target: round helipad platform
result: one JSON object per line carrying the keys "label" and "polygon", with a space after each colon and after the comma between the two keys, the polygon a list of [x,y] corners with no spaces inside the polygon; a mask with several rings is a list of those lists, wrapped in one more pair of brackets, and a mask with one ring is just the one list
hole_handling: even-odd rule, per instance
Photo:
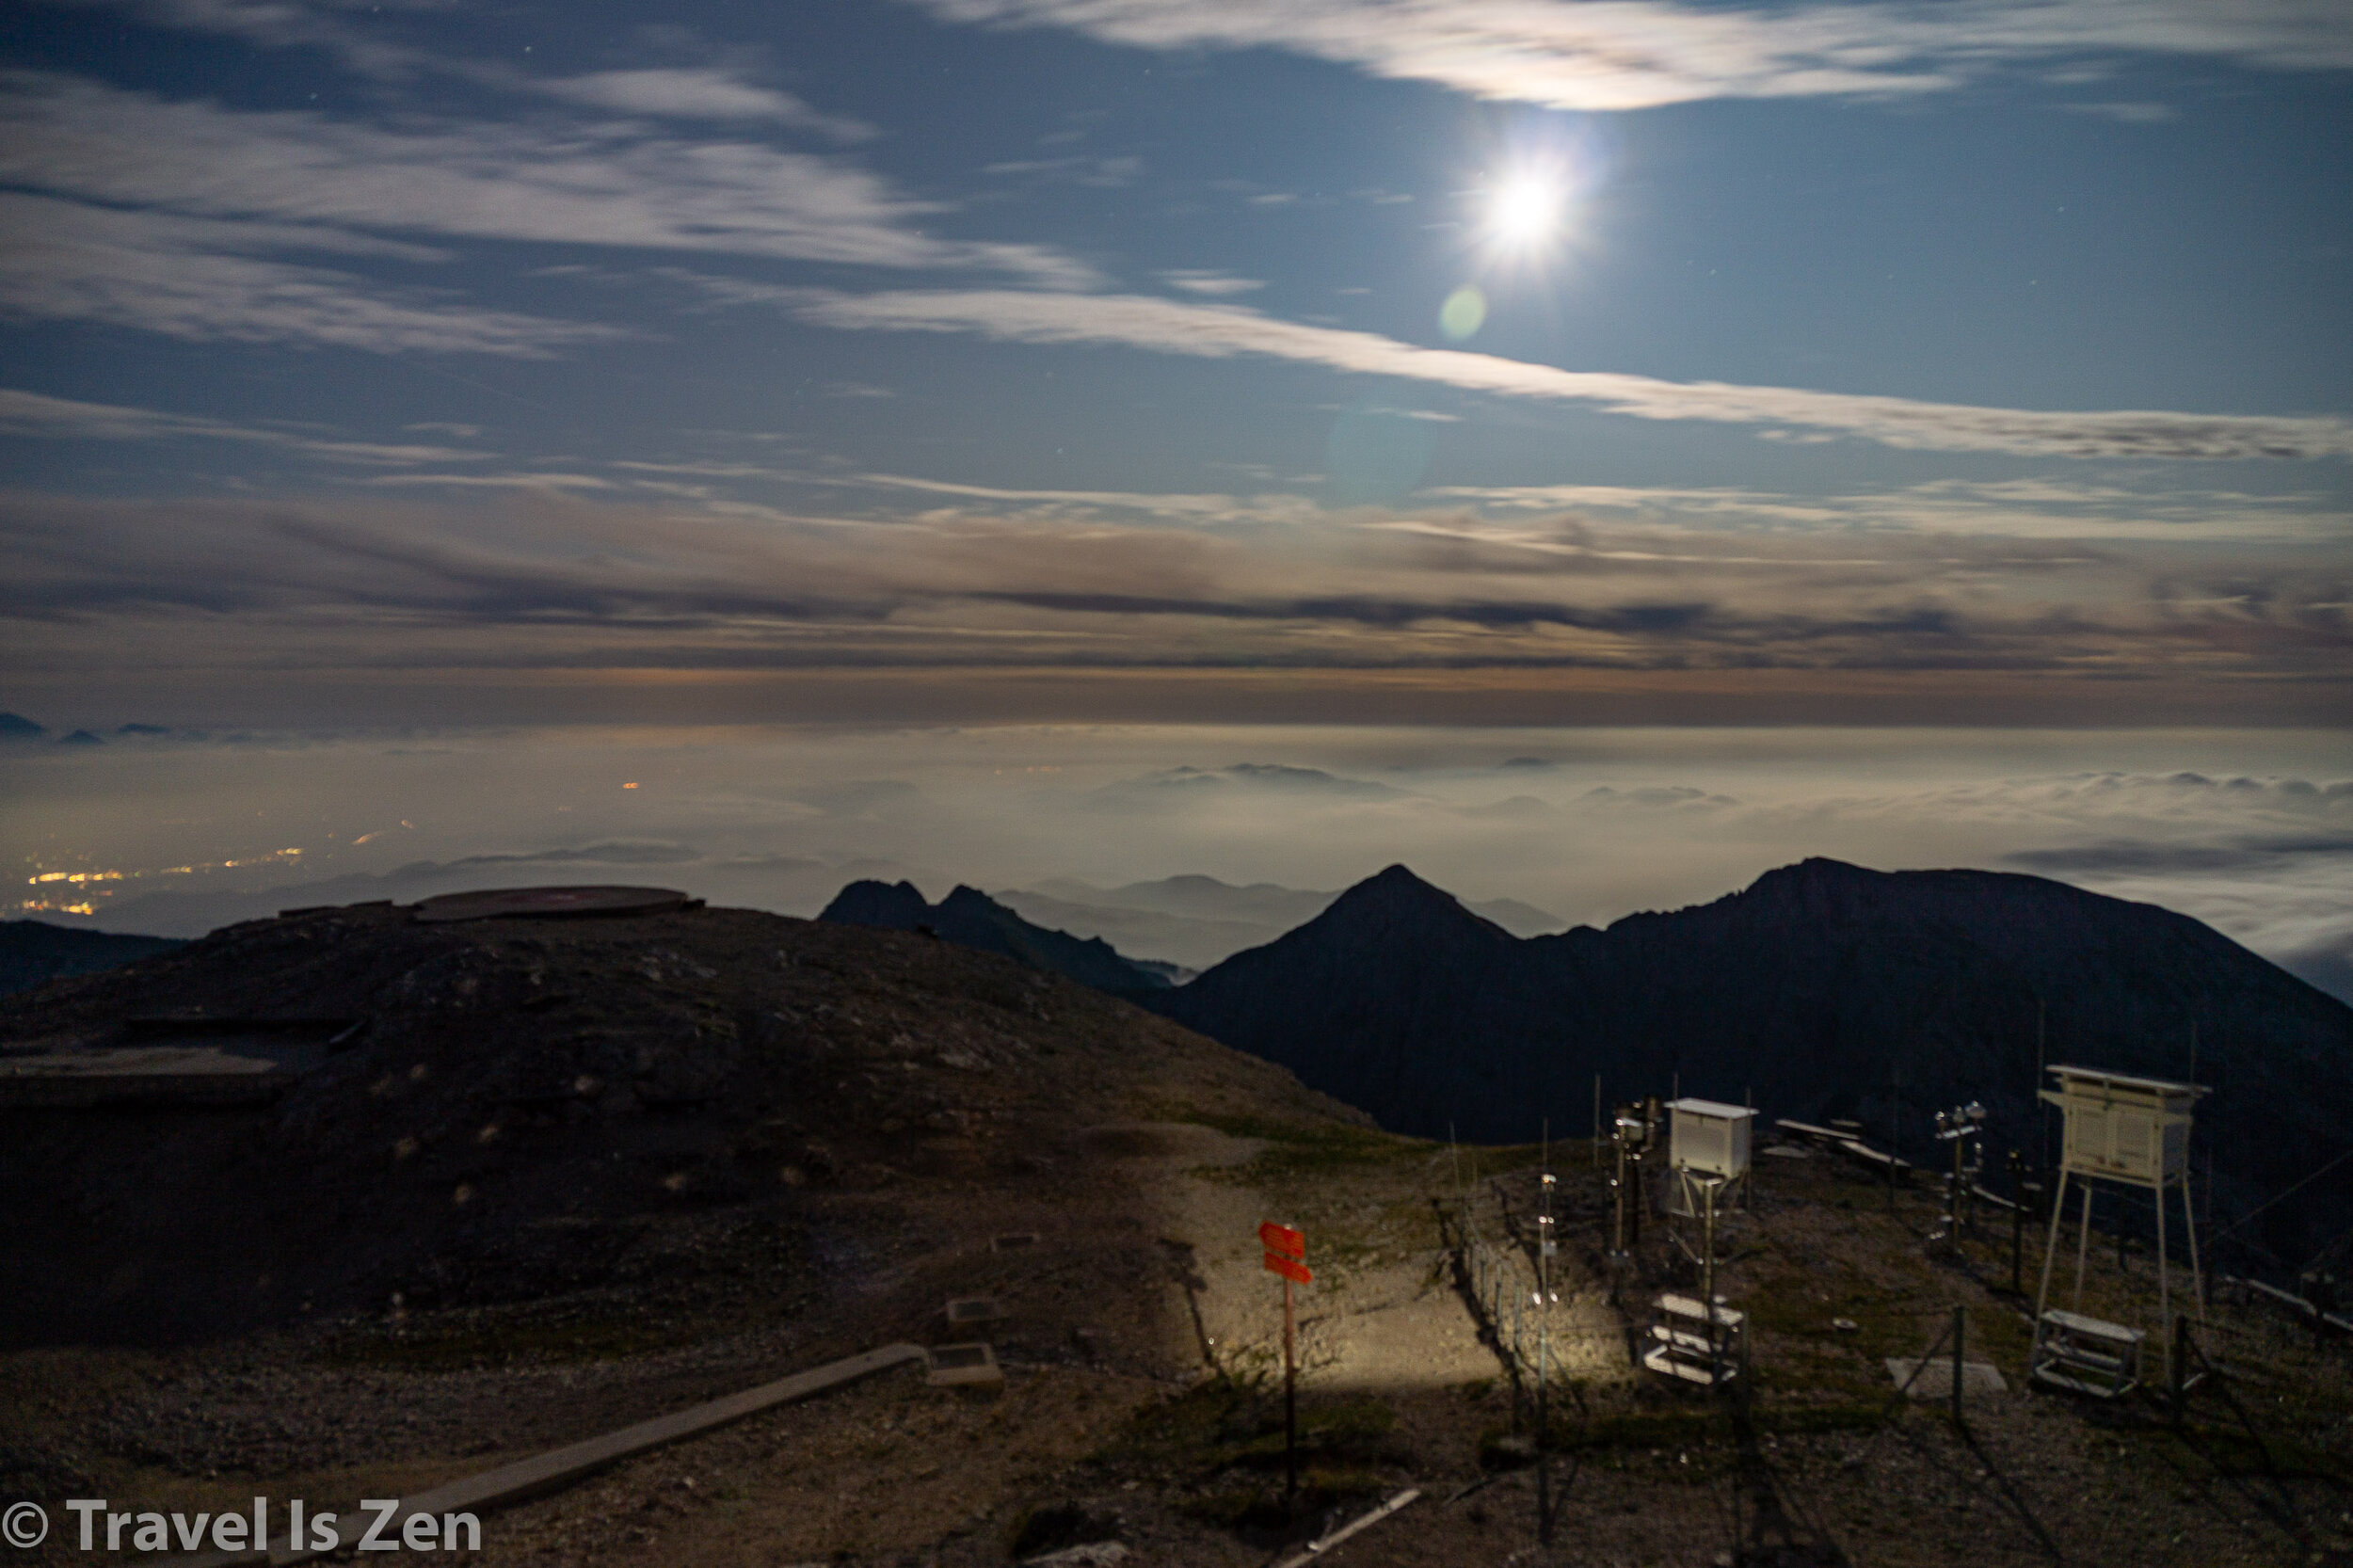
{"label": "round helipad platform", "polygon": [[691,901],[688,894],[672,889],[616,886],[577,886],[492,889],[447,894],[424,900],[414,907],[413,918],[419,921],[440,922],[503,918],[577,918],[638,916],[666,912],[686,906]]}

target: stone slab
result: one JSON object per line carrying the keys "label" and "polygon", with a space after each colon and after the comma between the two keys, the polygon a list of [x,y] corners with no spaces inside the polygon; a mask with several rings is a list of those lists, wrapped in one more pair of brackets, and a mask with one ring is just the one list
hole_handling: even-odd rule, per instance
{"label": "stone slab", "polygon": [[1001,1390],[1006,1379],[989,1345],[977,1342],[934,1347],[927,1352],[927,1386],[949,1388],[974,1395],[988,1395]]}

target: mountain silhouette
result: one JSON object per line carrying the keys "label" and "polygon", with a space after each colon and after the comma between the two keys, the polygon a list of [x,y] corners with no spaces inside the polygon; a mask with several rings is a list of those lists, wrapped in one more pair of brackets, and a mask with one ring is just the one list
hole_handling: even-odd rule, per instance
{"label": "mountain silhouette", "polygon": [[819,920],[908,931],[927,928],[940,938],[983,951],[1003,954],[1114,995],[1168,988],[1167,974],[1125,958],[1101,938],[1081,938],[1032,924],[976,888],[960,885],[936,905],[929,904],[912,884],[862,880],[846,885],[820,915]]}
{"label": "mountain silhouette", "polygon": [[[1266,944],[1319,915],[1340,896],[1337,890],[1296,889],[1264,882],[1237,887],[1203,874],[1190,873],[1105,888],[1062,877],[1025,887],[995,889],[991,896],[1029,921],[1080,936],[1101,936],[1136,963],[1146,952],[1197,972],[1244,950]],[[1557,932],[1568,922],[1542,909],[1507,898],[1465,905],[1519,936]]]}
{"label": "mountain silhouette", "polygon": [[97,972],[129,964],[185,945],[178,939],[140,935],[125,935],[56,925],[34,920],[0,921],[0,995],[29,989],[54,978]]}
{"label": "mountain silhouette", "polygon": [[[1849,1116],[1918,1162],[1933,1161],[1932,1112],[1975,1098],[1992,1110],[1992,1160],[2016,1145],[2039,1167],[2056,1148],[2057,1118],[2034,1099],[2039,1060],[2197,1080],[2216,1089],[2200,1106],[2195,1148],[2201,1184],[2212,1162],[2216,1231],[2353,1149],[2353,1010],[2188,917],[2027,875],[1973,871],[1880,872],[1819,857],[1769,872],[1746,889],[1703,905],[1520,940],[1398,865],[1348,890],[1319,917],[1271,944],[1237,954],[1180,988],[1136,999],[1190,1028],[1289,1068],[1307,1085],[1364,1109],[1393,1131],[1488,1142],[1532,1142],[1545,1118],[1558,1141],[1590,1134],[1596,1073],[1610,1102],[1680,1090],[1811,1122]],[[2353,1160],[2235,1232],[2257,1262],[2298,1264],[2353,1223]]]}

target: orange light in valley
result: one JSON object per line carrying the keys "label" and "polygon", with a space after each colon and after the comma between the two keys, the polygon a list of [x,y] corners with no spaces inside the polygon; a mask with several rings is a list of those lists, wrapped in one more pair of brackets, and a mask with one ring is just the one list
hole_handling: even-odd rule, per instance
{"label": "orange light in valley", "polygon": [[635,782],[625,782],[621,787],[625,790],[635,790],[639,788],[639,784]]}

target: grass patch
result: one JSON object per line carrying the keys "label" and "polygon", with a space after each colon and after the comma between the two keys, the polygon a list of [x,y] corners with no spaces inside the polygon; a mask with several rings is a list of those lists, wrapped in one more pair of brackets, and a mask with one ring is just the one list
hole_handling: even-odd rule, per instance
{"label": "grass patch", "polygon": [[1193,1173],[1206,1178],[1254,1183],[1289,1177],[1326,1176],[1352,1169],[1424,1158],[1436,1146],[1429,1142],[1346,1125],[1281,1123],[1245,1116],[1224,1116],[1194,1112],[1185,1118],[1234,1137],[1262,1140],[1268,1146],[1246,1166],[1208,1168]]}

